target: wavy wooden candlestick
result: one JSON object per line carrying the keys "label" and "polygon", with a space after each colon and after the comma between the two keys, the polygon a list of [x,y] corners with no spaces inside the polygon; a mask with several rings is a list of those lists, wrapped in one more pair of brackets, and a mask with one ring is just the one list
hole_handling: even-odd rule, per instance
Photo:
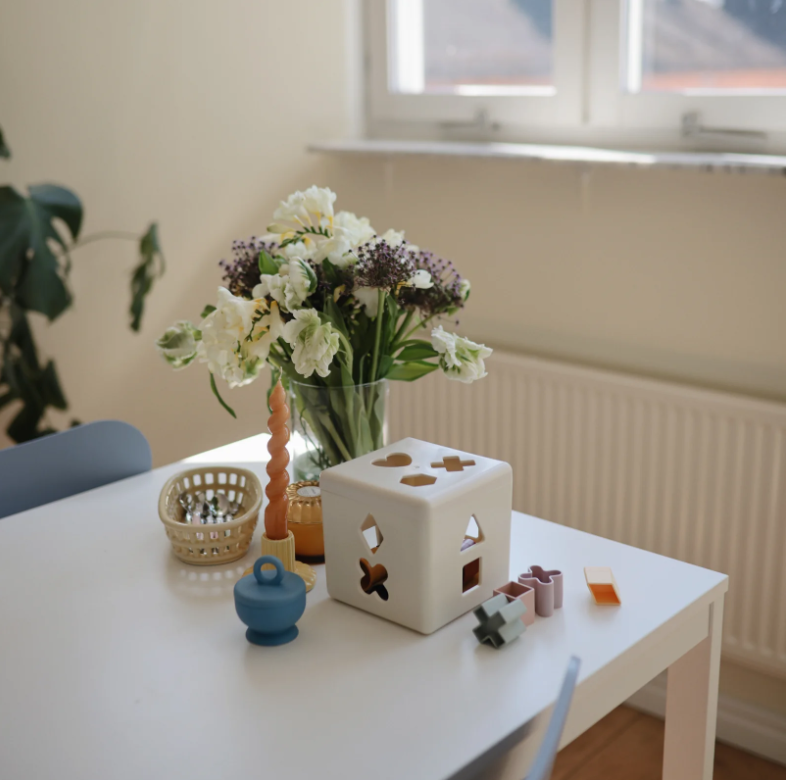
{"label": "wavy wooden candlestick", "polygon": [[286,394],[280,380],[271,393],[269,402],[272,413],[268,421],[268,429],[271,434],[271,438],[268,444],[268,451],[271,457],[266,468],[269,480],[265,490],[268,502],[264,515],[265,534],[271,540],[284,540],[288,537],[287,516],[289,500],[286,493],[289,482],[288,466],[290,458],[286,448],[291,434],[286,424],[289,418],[289,408],[286,402]]}
{"label": "wavy wooden candlestick", "polygon": [[[270,394],[270,406],[272,413],[268,421],[268,430],[272,435],[267,447],[271,457],[266,468],[269,479],[265,491],[268,501],[264,514],[265,531],[261,538],[261,555],[273,555],[280,559],[286,570],[297,574],[305,581],[307,591],[311,590],[316,582],[316,573],[310,566],[295,560],[295,541],[294,536],[287,526],[287,517],[289,505],[287,490],[289,479],[287,468],[290,458],[286,448],[290,435],[287,423],[289,416],[289,408],[286,402],[286,394],[280,380]],[[263,568],[270,568],[270,564],[266,564]]]}

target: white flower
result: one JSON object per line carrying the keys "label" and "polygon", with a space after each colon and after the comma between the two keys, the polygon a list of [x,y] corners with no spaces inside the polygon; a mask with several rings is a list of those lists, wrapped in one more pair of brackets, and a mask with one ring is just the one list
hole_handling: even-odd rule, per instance
{"label": "white flower", "polygon": [[448,378],[468,383],[486,376],[484,360],[492,354],[492,350],[484,345],[477,344],[467,339],[446,331],[440,326],[432,330],[431,337],[433,347],[440,355],[439,362],[443,371]]}
{"label": "white flower", "polygon": [[[396,248],[405,242],[405,232],[392,229],[388,229],[385,233],[378,237],[373,243],[377,243],[381,240],[383,240],[392,248]],[[419,251],[419,247],[413,244],[407,244],[407,250],[417,252]]]}
{"label": "white flower", "polygon": [[315,247],[313,253],[314,261],[319,263],[326,259],[339,268],[345,268],[349,265],[357,262],[357,258],[353,251],[352,237],[343,227],[335,228],[334,236],[322,239],[317,238],[314,242]]}
{"label": "white flower", "polygon": [[254,357],[261,361],[266,361],[269,355],[271,346],[276,342],[278,338],[284,335],[285,322],[281,316],[278,304],[274,301],[270,305],[269,311],[255,324],[250,341],[242,345],[249,357]]}
{"label": "white flower", "polygon": [[353,295],[365,310],[367,316],[374,320],[377,316],[379,299],[378,294],[378,288],[366,287],[358,287],[353,290]]}
{"label": "white flower", "polygon": [[196,358],[197,352],[197,342],[200,337],[199,331],[189,321],[179,321],[165,331],[165,333],[156,342],[157,349],[169,365],[176,369],[184,368]]}
{"label": "white flower", "polygon": [[253,288],[252,293],[254,298],[261,298],[270,297],[281,305],[285,307],[286,285],[288,278],[288,264],[283,264],[279,269],[279,274],[262,274],[260,277],[260,283]]}
{"label": "white flower", "polygon": [[333,218],[333,204],[337,196],[329,189],[312,186],[304,192],[298,191],[290,195],[286,201],[282,201],[273,216],[274,222],[268,228],[269,232],[279,234],[282,240],[293,237],[297,232],[308,229],[330,228]]}
{"label": "white flower", "polygon": [[260,283],[253,288],[252,295],[256,298],[272,297],[285,311],[293,311],[302,307],[307,298],[316,290],[317,280],[314,270],[303,258],[293,257],[291,261],[280,266],[278,274],[261,274]]}
{"label": "white flower", "polygon": [[284,338],[293,348],[292,359],[297,372],[307,378],[315,372],[323,378],[329,375],[331,361],[340,347],[340,337],[330,324],[322,324],[317,311],[312,309],[301,309],[293,313],[295,318],[286,324],[284,330]]}
{"label": "white flower", "polygon": [[316,290],[317,278],[313,268],[302,258],[294,257],[288,265],[288,278],[285,288],[285,296],[286,306],[290,312],[300,308],[309,296]]}
{"label": "white flower", "polygon": [[270,321],[265,326],[263,312],[272,316],[264,299],[247,300],[233,295],[225,288],[219,287],[217,308],[201,322],[202,339],[198,344],[198,354],[200,361],[206,363],[211,373],[219,375],[232,387],[240,386],[253,381],[267,356],[270,342],[260,339],[263,329],[276,324]]}
{"label": "white flower", "polygon": [[315,236],[307,236],[308,241],[299,241],[289,244],[284,247],[279,249],[279,254],[285,257],[288,261],[295,257],[313,261],[319,249],[317,242],[313,239],[319,237]]}
{"label": "white flower", "polygon": [[466,302],[469,297],[471,290],[471,285],[469,279],[463,279],[460,283],[458,292],[462,300]]}
{"label": "white flower", "polygon": [[404,283],[404,286],[414,287],[420,289],[428,289],[434,286],[430,272],[423,269],[418,269],[415,274]]}
{"label": "white flower", "polygon": [[342,211],[335,215],[334,224],[334,230],[337,232],[341,230],[343,234],[349,241],[352,248],[356,248],[371,241],[376,234],[367,217],[359,217],[352,212]]}

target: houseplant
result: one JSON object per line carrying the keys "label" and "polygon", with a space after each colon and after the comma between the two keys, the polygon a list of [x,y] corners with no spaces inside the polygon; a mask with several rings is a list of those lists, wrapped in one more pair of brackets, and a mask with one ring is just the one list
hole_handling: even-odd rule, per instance
{"label": "houseplant", "polygon": [[[138,241],[140,259],[131,276],[131,330],[139,331],[146,298],[156,277],[163,273],[164,267],[156,223],[152,223],[142,236],[116,231],[80,236],[84,209],[76,194],[60,185],[43,184],[29,187],[28,195],[24,196],[11,186],[0,186],[0,409],[15,402],[22,405],[6,429],[12,441],[23,442],[54,431],[47,419],[48,408],[67,409],[67,404],[53,360],[41,361],[29,317],[30,313],[40,313],[50,321],[57,319],[71,304],[72,298],[67,285],[73,251],[90,242],[112,238]],[[10,151],[0,130],[0,158],[10,158]]]}
{"label": "houseplant", "polygon": [[[310,451],[295,462],[296,479],[316,479],[322,469],[377,449],[384,444],[388,380],[413,381],[441,367],[448,377],[467,383],[485,376],[484,360],[492,350],[443,329],[435,320],[458,313],[469,297],[470,285],[454,269],[453,264],[405,241],[403,232],[391,230],[378,235],[367,219],[345,211],[334,212],[335,194],[328,189],[314,187],[292,194],[275,212],[266,236],[233,242],[233,261],[221,261],[225,285],[218,288],[218,302],[203,309],[199,326],[183,320],[170,327],[157,342],[158,350],[173,368],[182,368],[197,360],[207,364],[213,392],[229,414],[236,415],[218,391],[216,376],[233,388],[253,382],[266,362],[271,365],[273,384],[280,377],[290,391],[294,427],[309,442]],[[425,327],[432,326],[429,341],[418,336]]]}

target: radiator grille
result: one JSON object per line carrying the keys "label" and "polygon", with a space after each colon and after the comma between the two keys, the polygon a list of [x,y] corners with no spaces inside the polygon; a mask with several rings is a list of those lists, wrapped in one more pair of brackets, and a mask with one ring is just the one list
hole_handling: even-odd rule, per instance
{"label": "radiator grille", "polygon": [[449,381],[438,373],[414,383],[392,383],[389,441],[412,436],[511,462],[514,470],[514,506],[517,510],[729,574],[730,586],[724,618],[724,656],[786,678],[786,405],[496,352],[488,364],[489,376],[471,386]]}

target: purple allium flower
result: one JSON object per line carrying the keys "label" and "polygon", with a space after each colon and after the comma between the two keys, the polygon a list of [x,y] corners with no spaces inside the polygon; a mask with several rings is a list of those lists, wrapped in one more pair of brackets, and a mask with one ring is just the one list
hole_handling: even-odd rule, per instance
{"label": "purple allium flower", "polygon": [[259,253],[263,249],[273,256],[277,251],[277,245],[273,243],[266,243],[259,238],[253,236],[246,241],[236,239],[231,246],[234,259],[230,262],[222,259],[219,264],[224,271],[223,279],[227,287],[233,295],[249,299],[252,297],[252,290],[260,282],[259,261]]}
{"label": "purple allium flower", "polygon": [[403,306],[419,309],[425,316],[447,313],[453,314],[464,305],[465,299],[461,289],[462,278],[456,271],[452,262],[436,256],[428,251],[421,250],[411,253],[414,270],[427,270],[431,275],[433,287],[426,289],[402,287],[399,297],[399,303]]}
{"label": "purple allium flower", "polygon": [[364,245],[357,250],[358,262],[355,268],[356,274],[356,286],[363,287],[381,288],[389,291],[394,290],[411,278],[415,271],[415,253],[411,251],[405,242],[397,247],[392,247],[382,240]]}

